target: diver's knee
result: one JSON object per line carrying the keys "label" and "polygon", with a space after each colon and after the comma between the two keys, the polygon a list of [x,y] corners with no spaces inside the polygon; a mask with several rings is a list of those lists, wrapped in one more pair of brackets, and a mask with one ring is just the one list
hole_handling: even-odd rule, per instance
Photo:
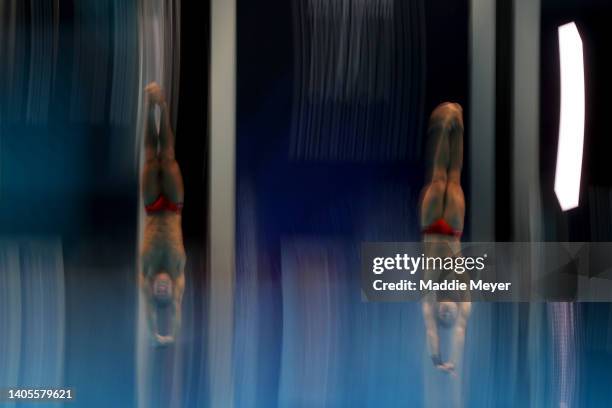
{"label": "diver's knee", "polygon": [[162,155],[160,162],[162,170],[167,171],[171,171],[177,168],[178,168],[178,164],[174,155]]}
{"label": "diver's knee", "polygon": [[157,158],[150,158],[145,161],[143,165],[142,173],[145,178],[147,176],[145,175],[153,174],[157,174],[161,168],[159,159]]}
{"label": "diver's knee", "polygon": [[449,170],[447,177],[447,181],[446,181],[448,190],[449,189],[462,189],[461,184],[461,173],[458,169],[454,169],[450,171]]}
{"label": "diver's knee", "polygon": [[446,191],[447,179],[445,178],[434,178],[431,182],[429,186],[429,190],[428,193],[436,196],[440,195],[444,195],[445,191]]}

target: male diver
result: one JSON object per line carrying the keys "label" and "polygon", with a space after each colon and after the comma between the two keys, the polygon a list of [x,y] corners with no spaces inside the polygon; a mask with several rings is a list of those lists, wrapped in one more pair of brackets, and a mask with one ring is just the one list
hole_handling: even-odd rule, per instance
{"label": "male diver", "polygon": [[[175,139],[171,126],[169,110],[161,88],[155,83],[151,83],[145,87],[145,105],[146,119],[144,135],[145,161],[142,173],[142,193],[146,212],[143,243],[140,252],[142,270],[139,276],[139,283],[145,297],[148,323],[154,343],[158,345],[166,345],[174,342],[181,324],[181,306],[185,283],[184,273],[186,258],[183,242],[181,223],[181,214],[184,196],[183,182],[179,166],[175,159]],[[165,334],[160,334],[159,315],[160,310],[169,310],[168,327]],[[155,110],[157,106],[160,110],[161,116],[159,133],[155,123]]]}
{"label": "male diver", "polygon": [[[443,103],[434,110],[430,118],[428,132],[428,165],[427,182],[422,192],[420,218],[422,234],[426,256],[434,257],[460,256],[460,239],[464,225],[465,201],[460,181],[463,158],[463,114],[461,106],[455,103]],[[456,370],[462,356],[466,328],[471,309],[468,293],[450,293],[429,293],[424,296],[422,308],[426,329],[428,347],[434,367],[455,376]],[[446,361],[441,354],[439,329],[452,330],[450,353]],[[442,276],[439,271],[427,270],[424,279],[438,281],[445,279],[467,279],[467,274],[460,275],[450,272],[451,276]]]}

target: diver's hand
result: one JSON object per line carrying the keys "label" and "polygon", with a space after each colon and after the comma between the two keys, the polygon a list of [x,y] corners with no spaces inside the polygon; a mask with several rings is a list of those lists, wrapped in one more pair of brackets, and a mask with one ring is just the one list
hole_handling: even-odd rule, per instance
{"label": "diver's hand", "polygon": [[165,103],[165,98],[162,90],[160,86],[155,82],[150,82],[145,88],[145,93],[151,102],[156,104],[161,105]]}
{"label": "diver's hand", "polygon": [[436,368],[451,375],[455,377],[457,376],[457,374],[455,370],[455,366],[452,362],[447,362],[436,366]]}
{"label": "diver's hand", "polygon": [[174,340],[174,336],[164,336],[157,334],[155,334],[155,344],[158,346],[166,346],[174,343],[175,339]]}

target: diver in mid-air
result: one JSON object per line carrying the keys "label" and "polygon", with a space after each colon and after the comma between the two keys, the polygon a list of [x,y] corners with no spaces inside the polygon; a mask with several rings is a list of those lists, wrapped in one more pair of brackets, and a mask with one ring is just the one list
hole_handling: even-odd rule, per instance
{"label": "diver in mid-air", "polygon": [[[168,106],[161,88],[155,83],[151,83],[145,87],[145,111],[147,115],[144,134],[145,161],[142,173],[142,193],[146,211],[144,237],[140,251],[141,269],[139,276],[139,284],[146,298],[148,323],[154,342],[158,345],[166,345],[174,342],[181,326],[181,306],[185,283],[184,271],[186,262],[181,223],[181,214],[184,197],[183,181],[178,163],[175,159],[175,138],[171,126]],[[170,307],[168,330],[164,334],[160,334],[159,319],[159,311]],[[159,133],[155,123],[155,110],[157,106],[160,110],[161,116]]]}
{"label": "diver in mid-air", "polygon": [[[460,181],[463,159],[463,112],[461,106],[455,103],[443,103],[434,110],[430,118],[428,133],[428,167],[427,182],[422,192],[420,214],[420,218],[424,249],[428,257],[439,257],[460,256],[460,240],[464,226],[465,200]],[[426,293],[422,302],[422,310],[426,328],[427,342],[433,365],[439,370],[455,375],[462,356],[466,328],[471,310],[471,305],[468,293],[436,293]],[[439,329],[452,330],[450,354],[446,359],[441,355]],[[452,272],[446,276],[438,270],[425,271],[424,279],[438,281],[445,279],[467,279],[467,274],[459,275]]]}

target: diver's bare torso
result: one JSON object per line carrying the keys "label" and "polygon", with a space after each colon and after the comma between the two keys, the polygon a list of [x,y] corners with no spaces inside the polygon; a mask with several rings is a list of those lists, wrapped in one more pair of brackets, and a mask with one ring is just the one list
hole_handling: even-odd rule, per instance
{"label": "diver's bare torso", "polygon": [[144,234],[141,251],[141,257],[143,265],[143,272],[147,277],[151,277],[158,271],[162,270],[167,272],[174,280],[184,271],[186,258],[183,242],[182,229],[181,224],[182,218],[180,213],[168,212],[155,214],[147,214],[145,218]]}

